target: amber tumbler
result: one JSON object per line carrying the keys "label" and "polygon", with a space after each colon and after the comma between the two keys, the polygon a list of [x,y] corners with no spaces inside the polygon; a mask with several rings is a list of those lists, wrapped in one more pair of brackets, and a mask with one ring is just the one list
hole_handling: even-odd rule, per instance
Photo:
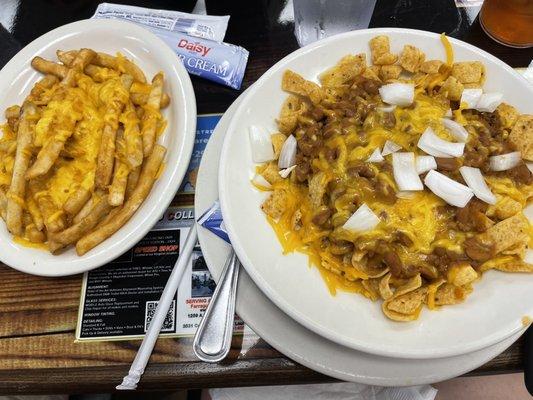
{"label": "amber tumbler", "polygon": [[513,47],[525,48],[533,46],[533,0],[485,0],[482,7],[479,18],[481,25],[486,33],[494,40],[505,45]]}

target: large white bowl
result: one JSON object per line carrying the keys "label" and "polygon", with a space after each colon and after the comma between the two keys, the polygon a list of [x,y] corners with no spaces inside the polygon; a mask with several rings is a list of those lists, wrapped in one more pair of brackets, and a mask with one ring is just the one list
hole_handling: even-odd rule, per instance
{"label": "large white bowl", "polygon": [[[349,53],[369,52],[368,41],[375,35],[386,34],[390,35],[392,51],[398,53],[406,43],[422,48],[428,59],[445,59],[444,49],[437,34],[405,29],[381,28],[346,33],[316,43],[296,51],[276,64],[255,83],[237,110],[230,124],[221,155],[219,178],[220,199],[225,223],[234,248],[248,273],[260,289],[279,307],[302,325],[324,337],[351,348],[378,355],[406,358],[425,358],[446,357],[474,351],[499,342],[524,329],[521,320],[524,315],[533,315],[533,275],[489,272],[475,286],[474,292],[463,304],[445,307],[436,313],[425,309],[419,320],[409,323],[392,322],[383,315],[378,302],[374,303],[359,295],[341,293],[331,296],[316,268],[309,268],[307,257],[299,253],[283,255],[280,244],[259,207],[265,196],[250,185],[254,171],[247,131],[250,124],[260,125],[272,130],[276,129],[275,121],[286,95],[281,89],[281,78],[284,71],[289,68],[312,80],[322,71],[336,63],[340,58]],[[533,89],[528,82],[500,60],[473,46],[451,38],[456,60],[480,60],[485,64],[487,71],[486,90],[503,91],[505,101],[516,106],[522,112],[533,112]]]}
{"label": "large white bowl", "polygon": [[[408,386],[435,383],[463,374],[482,365],[503,351],[519,338],[520,332],[494,345],[463,355],[425,360],[383,357],[354,350],[328,340],[303,327],[273,304],[257,287],[245,271],[240,271],[236,304],[236,312],[254,332],[276,349],[297,362],[317,371],[344,381],[349,381],[382,386]],[[235,110],[247,93],[246,91],[228,109],[217,125],[204,152],[198,174],[195,197],[195,215],[202,215],[218,197],[218,165],[224,137]],[[198,233],[198,237],[206,262],[213,277],[218,283],[225,263],[232,247],[208,230],[200,226]]]}
{"label": "large white bowl", "polygon": [[56,60],[55,53],[57,49],[67,50],[85,47],[114,54],[118,51],[136,62],[143,70],[149,79],[160,70],[165,73],[165,90],[171,98],[171,103],[163,113],[168,122],[165,132],[159,140],[168,150],[165,160],[166,168],[154,186],[149,196],[130,221],[110,238],[83,256],[77,256],[73,248],[57,256],[41,250],[29,248],[14,243],[4,223],[0,221],[0,261],[18,270],[32,274],[47,276],[65,276],[88,271],[113,260],[137,243],[151,228],[166,209],[178,189],[186,171],[193,148],[196,122],[196,107],[194,91],[188,74],[177,57],[167,45],[152,33],[134,24],[115,20],[83,20],[60,27],[36,39],[19,52],[0,72],[0,111],[13,104],[21,104],[33,85],[42,75],[30,67],[31,58],[38,55],[48,59]]}

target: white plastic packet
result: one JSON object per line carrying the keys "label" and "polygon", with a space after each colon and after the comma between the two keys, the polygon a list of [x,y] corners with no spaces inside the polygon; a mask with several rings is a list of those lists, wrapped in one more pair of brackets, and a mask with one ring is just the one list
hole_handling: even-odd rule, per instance
{"label": "white plastic packet", "polygon": [[285,386],[274,386],[239,388],[212,389],[208,390],[212,400],[299,400],[303,399],[324,400],[434,400],[438,390],[428,385],[407,387],[382,387],[366,385],[354,383],[333,383],[331,384],[320,384]]}
{"label": "white plastic packet", "polygon": [[127,20],[144,26],[150,29],[151,28],[161,29],[173,32],[181,32],[192,36],[199,37],[219,42],[223,41],[230,16],[216,16],[193,14],[168,10],[161,10],[125,5],[110,3],[102,3],[98,5],[95,13],[91,18],[116,19]]}

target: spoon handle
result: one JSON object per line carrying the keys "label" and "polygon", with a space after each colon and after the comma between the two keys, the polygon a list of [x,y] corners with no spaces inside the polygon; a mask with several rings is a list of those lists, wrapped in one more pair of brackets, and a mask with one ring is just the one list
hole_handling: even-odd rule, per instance
{"label": "spoon handle", "polygon": [[233,249],[226,262],[221,277],[194,338],[193,349],[197,357],[202,361],[215,363],[225,358],[230,350],[233,331],[235,309],[236,291],[240,264]]}

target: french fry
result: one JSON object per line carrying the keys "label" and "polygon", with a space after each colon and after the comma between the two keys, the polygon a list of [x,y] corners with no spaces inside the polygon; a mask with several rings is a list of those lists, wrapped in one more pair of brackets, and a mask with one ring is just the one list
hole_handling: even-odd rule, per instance
{"label": "french fry", "polygon": [[0,142],[0,152],[8,154],[14,154],[16,150],[17,144],[18,143],[14,140],[7,140]]}
{"label": "french fry", "polygon": [[25,235],[30,242],[35,243],[43,243],[45,242],[47,238],[45,233],[36,229],[35,225],[31,224],[25,227]]}
{"label": "french fry", "polygon": [[121,72],[132,76],[134,80],[143,83],[147,82],[145,76],[142,70],[136,65],[125,57],[119,54],[117,57],[112,56],[108,54],[99,52],[94,64],[105,67],[112,68]]}
{"label": "french fry", "polygon": [[5,117],[7,120],[15,118],[19,118],[21,110],[21,107],[18,105],[12,105],[5,110]]}
{"label": "french fry", "polygon": [[129,168],[126,163],[119,160],[116,160],[114,174],[112,183],[109,189],[109,203],[113,206],[117,206],[122,205],[124,201],[128,178],[129,172]]}
{"label": "french fry", "polygon": [[8,107],[5,111],[5,117],[10,128],[15,132],[17,132],[21,108],[19,105],[15,105]]}
{"label": "french fry", "polygon": [[[132,76],[134,80],[143,83],[147,82],[144,74],[140,68],[132,62],[123,56],[119,57],[115,57],[106,53],[98,52],[95,58],[92,62],[94,65],[113,69]],[[77,50],[63,51],[58,50],[56,53],[59,60],[69,67],[77,54]]]}
{"label": "french fry", "polygon": [[[145,105],[148,99],[149,95],[144,93],[135,93],[131,92],[130,96],[132,103],[138,106],[140,106]],[[167,107],[170,103],[170,98],[167,93],[162,93],[160,105],[160,108],[163,109]]]}
{"label": "french fry", "polygon": [[31,66],[36,70],[44,74],[50,74],[62,79],[66,77],[69,70],[66,66],[55,62],[44,59],[42,57],[36,56],[31,60]]}
{"label": "french fry", "polygon": [[13,173],[9,190],[7,194],[7,202],[6,223],[9,231],[15,235],[20,235],[23,233],[22,226],[22,214],[26,189],[26,181],[24,176],[30,163],[33,133],[38,115],[38,109],[33,103],[29,102],[24,104],[18,134],[17,143],[17,147],[13,169]]}
{"label": "french fry", "polygon": [[33,223],[32,218],[28,212],[24,212],[23,217],[25,236],[30,242],[35,243],[42,243],[46,240],[46,236],[43,231],[38,230],[35,224]]}
{"label": "french fry", "polygon": [[112,220],[82,237],[76,244],[76,249],[79,256],[83,255],[108,238],[123,226],[139,208],[148,195],[154,183],[166,152],[166,148],[159,145],[155,145],[153,151],[144,164],[140,175],[138,184],[128,200],[124,204],[116,214]]}
{"label": "french fry", "polygon": [[139,166],[130,171],[128,178],[125,195],[125,199],[127,199],[130,197],[138,183],[139,178],[141,171],[141,166]]}
{"label": "french fry", "polygon": [[108,196],[103,196],[92,208],[88,215],[83,218],[78,222],[62,231],[51,235],[49,245],[50,251],[55,252],[60,249],[78,241],[80,238],[94,228],[98,223],[101,220],[111,211],[112,207],[109,203]]}
{"label": "french fry", "polygon": [[58,129],[58,133],[48,140],[48,142],[42,147],[37,156],[36,160],[26,173],[26,179],[33,179],[47,173],[56,161],[64,147],[66,142],[74,132],[75,120],[70,120],[65,122],[62,128]]}
{"label": "french fry", "polygon": [[84,72],[89,76],[96,82],[103,82],[108,79],[112,77],[116,77],[120,76],[120,72],[109,68],[104,67],[100,67],[92,64],[90,64],[85,68]]}
{"label": "french fry", "polygon": [[51,197],[47,192],[43,191],[38,193],[35,195],[37,204],[41,213],[43,217],[44,224],[48,232],[51,233],[58,232],[64,229],[65,226],[64,213],[63,211],[58,209],[53,202]]}
{"label": "french fry", "polygon": [[157,124],[160,108],[164,77],[162,73],[157,73],[152,80],[152,87],[146,104],[144,107],[144,114],[142,120],[141,128],[143,143],[143,153],[145,158],[150,155],[154,146],[156,137]]}
{"label": "french fry", "polygon": [[67,198],[67,200],[63,206],[63,209],[68,216],[74,216],[78,214],[89,200],[92,196],[91,190],[85,187],[81,186]]}
{"label": "french fry", "polygon": [[63,79],[61,83],[65,86],[74,86],[76,82],[76,77],[78,73],[82,72],[85,68],[96,56],[96,52],[90,49],[84,48],[77,53],[68,70],[67,75]]}
{"label": "french fry", "polygon": [[116,148],[117,157],[116,157],[112,182],[109,188],[109,204],[113,206],[118,206],[123,204],[130,168],[124,160],[126,153],[126,145],[124,139],[124,130],[120,129],[117,131]]}
{"label": "french fry", "polygon": [[105,217],[97,224],[96,229],[106,224],[114,218],[115,216],[122,208],[123,207],[119,206],[112,209],[106,217]]}
{"label": "french fry", "polygon": [[[98,189],[105,190],[111,180],[113,171],[116,133],[118,126],[118,119],[123,107],[125,106],[121,99],[117,98],[111,100],[104,119],[106,121],[112,121],[105,124],[102,134],[97,161],[95,184]],[[133,81],[132,76],[124,74],[121,77],[122,84],[128,91]]]}
{"label": "french fry", "polygon": [[43,105],[48,103],[49,99],[42,99],[41,97],[45,92],[46,90],[50,89],[54,85],[60,81],[57,76],[49,74],[44,77],[39,81],[35,85],[32,89],[29,96],[28,96],[27,100],[33,102],[37,105]]}
{"label": "french fry", "polygon": [[85,204],[78,213],[74,216],[72,220],[75,224],[79,222],[88,215],[96,203],[99,201],[100,197],[102,197],[102,193],[98,192],[94,192],[92,196]]}
{"label": "french fry", "polygon": [[5,222],[7,218],[7,197],[5,192],[0,186],[0,216]]}
{"label": "french fry", "polygon": [[33,197],[34,196],[29,196],[27,199],[26,204],[28,212],[32,219],[33,223],[39,231],[42,231],[44,227],[44,221],[41,213],[38,206]]}
{"label": "french fry", "polygon": [[135,109],[130,101],[126,106],[120,120],[124,127],[124,138],[126,154],[126,159],[130,167],[135,168],[142,164],[143,158],[143,147],[142,138],[139,126],[139,121]]}

